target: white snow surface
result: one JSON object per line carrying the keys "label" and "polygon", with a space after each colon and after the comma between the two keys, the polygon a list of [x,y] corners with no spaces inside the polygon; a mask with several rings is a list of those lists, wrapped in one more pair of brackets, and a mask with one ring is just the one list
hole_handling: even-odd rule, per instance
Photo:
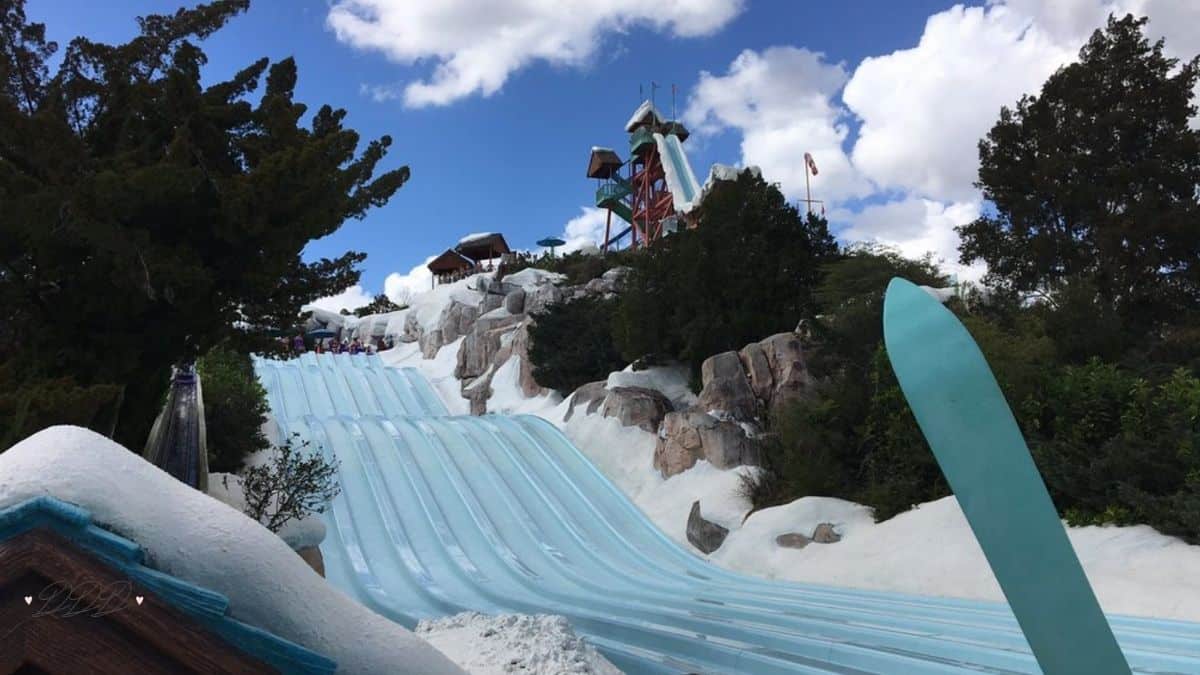
{"label": "white snow surface", "polygon": [[459,244],[465,244],[472,241],[492,236],[498,233],[488,232],[483,232],[479,233],[472,233],[465,236],[459,240]]}
{"label": "white snow surface", "polygon": [[695,403],[698,397],[689,388],[689,375],[687,367],[683,365],[656,366],[635,371],[631,365],[622,370],[610,373],[606,383],[606,388],[611,389],[615,387],[641,387],[658,391],[669,399],[678,411]]}
{"label": "white snow surface", "polygon": [[648,113],[652,114],[655,123],[662,123],[663,119],[653,104],[650,100],[645,100],[635,111],[627,123],[624,128],[626,132],[632,132],[634,128]]}
{"label": "white snow surface", "polygon": [[10,506],[34,497],[48,495],[89,509],[97,523],[139,543],[146,550],[150,567],[229,597],[231,616],[334,658],[342,672],[405,675],[459,674],[462,670],[421,638],[353,601],[329,585],[276,536],[235,509],[181,483],[140,456],[85,428],[58,426],[40,431],[0,454],[0,507]]}
{"label": "white snow surface", "polygon": [[620,671],[584,640],[575,634],[564,617],[552,615],[518,615],[510,614],[491,616],[473,612],[468,612],[433,620],[423,620],[418,625],[415,632],[473,675],[507,675],[514,672],[529,675],[620,675]]}
{"label": "white snow surface", "polygon": [[491,382],[493,394],[488,400],[488,411],[492,413],[513,414],[539,414],[557,407],[562,401],[562,397],[556,392],[530,398],[523,395],[519,382],[522,360],[520,356],[512,355],[497,368]]}

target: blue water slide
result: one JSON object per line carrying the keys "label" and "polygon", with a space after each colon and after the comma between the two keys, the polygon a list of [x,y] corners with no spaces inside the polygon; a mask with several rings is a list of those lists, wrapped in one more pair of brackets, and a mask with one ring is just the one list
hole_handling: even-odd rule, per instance
{"label": "blue water slide", "polygon": [[[626,673],[1041,673],[1010,610],[1003,604],[768,581],[722,570],[665,537],[554,425],[534,416],[451,416],[432,388],[415,370],[386,367],[377,356],[312,354],[288,361],[256,360],[255,367],[282,432],[297,433],[336,461],[342,492],[324,516],[329,533],[322,547],[329,581],[360,602],[404,625],[465,610],[560,614]],[[1200,673],[1200,625],[1112,615],[1113,630],[1136,673]]]}

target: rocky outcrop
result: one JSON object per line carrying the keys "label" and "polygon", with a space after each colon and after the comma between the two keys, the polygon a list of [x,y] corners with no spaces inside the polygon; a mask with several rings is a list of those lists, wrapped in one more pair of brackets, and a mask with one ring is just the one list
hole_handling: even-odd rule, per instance
{"label": "rocky outcrop", "polygon": [[433,358],[441,347],[451,343],[468,333],[480,313],[479,307],[473,306],[454,299],[443,310],[434,328],[426,329],[420,325],[418,318],[414,313],[406,317],[403,341],[409,342],[418,341],[423,358]]}
{"label": "rocky outcrop", "polygon": [[776,537],[775,541],[778,546],[786,548],[801,549],[808,545],[813,540],[802,534],[793,532],[783,534]]}
{"label": "rocky outcrop", "polygon": [[654,458],[654,465],[664,477],[672,476],[694,466],[697,461],[703,458],[721,470],[741,465],[757,465],[761,462],[758,445],[746,432],[742,425],[729,420],[722,420],[703,412],[692,410],[666,413],[660,428]]}
{"label": "rocky outcrop", "polygon": [[583,385],[575,390],[569,399],[567,412],[564,416],[564,421],[568,421],[575,414],[576,408],[580,408],[583,414],[591,414],[597,411],[603,403],[608,393],[605,381],[597,381]]}
{"label": "rocky outcrop", "polygon": [[511,314],[522,314],[525,310],[526,292],[521,287],[508,293],[504,298],[504,308]]}
{"label": "rocky outcrop", "polygon": [[708,554],[719,549],[729,532],[727,528],[706,520],[701,516],[700,503],[697,499],[692,505],[686,528],[686,535],[689,542],[703,553]]}
{"label": "rocky outcrop", "polygon": [[776,537],[775,541],[778,546],[786,548],[801,549],[812,543],[824,544],[835,543],[841,540],[841,536],[835,531],[833,523],[819,523],[815,529],[811,537],[795,532],[786,533]]}
{"label": "rocky outcrop", "polygon": [[614,417],[624,426],[637,426],[651,433],[655,433],[666,414],[672,411],[672,405],[669,399],[657,390],[641,387],[615,387],[608,390],[601,409],[603,417]]}
{"label": "rocky outcrop", "polygon": [[758,417],[758,403],[737,352],[727,351],[710,357],[702,363],[701,370],[703,388],[699,396],[698,407],[703,410],[717,410],[726,412],[738,419],[751,420]]}
{"label": "rocky outcrop", "polygon": [[325,576],[325,568],[322,555],[318,546],[310,546],[296,550],[299,556],[318,574],[323,577]]}
{"label": "rocky outcrop", "polygon": [[759,343],[770,370],[771,385],[768,395],[760,397],[765,408],[773,411],[781,405],[805,398],[810,394],[814,385],[814,379],[808,369],[801,337],[795,333],[781,333],[769,337]]}
{"label": "rocky outcrop", "polygon": [[835,543],[841,540],[841,536],[835,531],[833,523],[820,523],[816,527],[812,536],[812,541],[816,543],[826,544],[831,543]]}

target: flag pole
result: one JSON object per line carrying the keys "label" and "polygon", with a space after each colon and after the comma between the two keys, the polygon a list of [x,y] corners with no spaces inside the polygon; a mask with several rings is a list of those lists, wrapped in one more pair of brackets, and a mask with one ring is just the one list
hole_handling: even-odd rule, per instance
{"label": "flag pole", "polygon": [[806,205],[808,214],[812,215],[811,203],[812,205],[809,175],[809,164],[806,157],[804,162],[806,185]]}

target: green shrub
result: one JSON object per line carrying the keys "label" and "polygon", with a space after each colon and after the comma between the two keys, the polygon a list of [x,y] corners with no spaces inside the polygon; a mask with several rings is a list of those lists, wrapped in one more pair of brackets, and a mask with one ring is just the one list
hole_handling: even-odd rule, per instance
{"label": "green shrub", "polygon": [[25,372],[14,362],[0,363],[0,453],[28,436],[51,426],[67,424],[89,428],[100,433],[111,436],[121,402],[122,387],[116,385],[102,384],[81,387],[70,377],[43,377]]}
{"label": "green shrub", "polygon": [[1110,522],[1150,524],[1165,533],[1180,536],[1192,542],[1200,541],[1200,380],[1182,368],[1160,383],[1152,383],[1113,365],[1094,360],[1085,365],[1064,368],[1052,382],[1032,424],[1032,450],[1059,509],[1075,524]]}
{"label": "green shrub", "polygon": [[588,296],[568,302],[554,304],[535,315],[535,322],[531,325],[529,354],[533,369],[533,376],[539,385],[567,393],[588,382],[605,379],[610,372],[622,369],[625,365],[613,342],[612,325],[617,300]]}
{"label": "green shrub", "polygon": [[246,457],[271,445],[260,429],[269,410],[265,390],[256,378],[250,357],[225,347],[217,347],[198,361],[197,368],[200,376],[205,409],[209,471],[236,473],[242,466]]}

